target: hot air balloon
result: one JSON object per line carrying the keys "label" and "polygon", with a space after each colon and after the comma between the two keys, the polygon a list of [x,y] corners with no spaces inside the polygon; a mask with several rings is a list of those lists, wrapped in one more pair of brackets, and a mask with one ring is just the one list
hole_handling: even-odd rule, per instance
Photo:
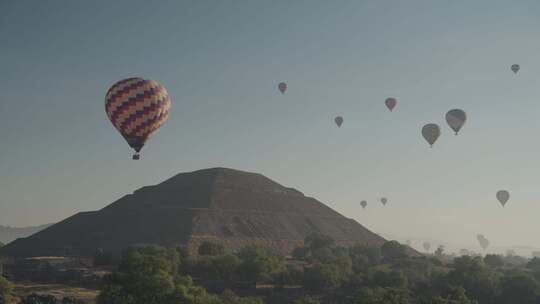
{"label": "hot air balloon", "polygon": [[431,245],[429,242],[424,242],[423,244],[423,248],[428,252],[429,252]]}
{"label": "hot air balloon", "polygon": [[513,64],[511,67],[511,69],[516,75],[517,73],[520,69],[520,65],[518,64]]}
{"label": "hot air balloon", "polygon": [[507,202],[509,199],[510,195],[508,191],[505,190],[501,190],[496,193],[496,197],[497,199],[501,204],[504,207]]}
{"label": "hot air balloon", "polygon": [[380,199],[381,203],[384,205],[386,205],[387,201],[387,198],[384,197]]}
{"label": "hot air balloon", "polygon": [[395,98],[391,97],[385,100],[385,104],[387,108],[391,111],[393,110],[397,103],[397,100]]}
{"label": "hot air balloon", "polygon": [[430,145],[432,147],[433,145],[439,137],[440,135],[440,127],[436,124],[431,123],[423,126],[422,131],[422,135],[424,138]]}
{"label": "hot air balloon", "polygon": [[363,200],[360,202],[360,205],[363,207],[361,208],[366,208],[367,204],[367,201]]}
{"label": "hot air balloon", "polygon": [[341,127],[341,126],[343,123],[343,117],[339,116],[336,116],[334,120],[337,126],[340,127]]}
{"label": "hot air balloon", "polygon": [[462,128],[466,121],[466,114],[463,110],[459,109],[454,109],[449,111],[448,111],[446,115],[446,120],[449,126],[454,130],[456,136],[457,135],[458,135],[459,130]]}
{"label": "hot air balloon", "polygon": [[278,84],[278,88],[281,93],[284,94],[288,88],[287,84],[284,82],[282,82]]}
{"label": "hot air balloon", "polygon": [[105,98],[105,109],[108,117],[114,126],[126,140],[131,148],[136,152],[133,156],[134,161],[139,159],[139,153],[149,138],[158,131],[161,126],[166,122],[169,116],[169,110],[171,106],[171,100],[165,88],[155,81],[141,78],[128,78],[115,83],[108,91]]}
{"label": "hot air balloon", "polygon": [[477,239],[480,245],[484,251],[486,250],[489,245],[489,240],[482,235],[483,234],[478,234],[477,237]]}

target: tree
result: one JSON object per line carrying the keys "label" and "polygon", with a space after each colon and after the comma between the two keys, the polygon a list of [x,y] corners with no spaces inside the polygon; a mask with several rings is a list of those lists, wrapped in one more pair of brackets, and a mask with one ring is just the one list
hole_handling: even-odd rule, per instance
{"label": "tree", "polygon": [[298,247],[294,248],[291,254],[294,259],[299,260],[304,260],[306,257],[309,251],[309,249],[305,247],[301,246],[303,247]]}
{"label": "tree", "polygon": [[382,256],[386,259],[396,259],[406,257],[406,247],[400,244],[399,242],[395,241],[388,241],[383,244],[381,248],[381,252]]}
{"label": "tree", "polygon": [[221,255],[214,258],[212,264],[216,272],[219,279],[226,281],[230,281],[236,278],[235,277],[241,262],[237,256],[233,255]]}
{"label": "tree", "polygon": [[462,256],[454,259],[454,270],[450,271],[447,277],[449,284],[455,286],[462,286],[466,291],[467,297],[473,300],[476,300],[481,303],[493,303],[495,296],[498,292],[498,288],[500,277],[495,273],[486,269],[486,268],[481,257]]}
{"label": "tree", "polygon": [[285,271],[285,257],[278,252],[270,250],[256,245],[251,245],[243,248],[239,251],[238,256],[241,261],[238,270],[241,279],[254,282],[271,280],[272,276]]}
{"label": "tree", "polygon": [[307,236],[304,241],[305,246],[309,248],[312,251],[314,251],[321,248],[330,248],[334,246],[335,245],[335,241],[329,236],[319,233],[314,233]]}
{"label": "tree", "polygon": [[223,245],[223,244],[215,242],[205,241],[201,243],[201,244],[198,248],[198,254],[201,255],[208,255],[213,256],[222,255],[225,253],[225,249]]}
{"label": "tree", "polygon": [[159,304],[170,303],[176,292],[175,280],[180,262],[178,254],[175,250],[168,250],[158,246],[151,245],[149,246],[139,246],[129,248],[124,254],[121,262],[118,271],[107,277],[105,285],[98,298],[98,303],[103,304]]}
{"label": "tree", "polygon": [[478,304],[478,302],[470,300],[466,295],[466,290],[462,287],[450,287],[448,291],[446,291],[444,296],[440,296],[435,298],[430,304]]}
{"label": "tree", "polygon": [[302,298],[295,301],[294,304],[320,304],[321,302],[317,299],[308,295],[307,295],[303,297]]}
{"label": "tree", "polygon": [[344,275],[339,269],[336,265],[330,264],[316,264],[311,267],[307,268],[304,273],[304,286],[308,289],[312,291],[327,291],[335,289],[340,286],[344,278]]}
{"label": "tree", "polygon": [[522,273],[523,274],[514,275],[509,277],[505,277],[502,282],[502,287],[501,294],[499,298],[501,304],[513,304],[517,303],[522,304],[532,304],[539,303],[540,299],[540,287],[533,277],[528,274]]}
{"label": "tree", "polygon": [[9,303],[10,298],[12,290],[13,290],[13,285],[6,279],[2,276],[0,274],[0,302],[1,304],[5,303]]}
{"label": "tree", "polygon": [[360,258],[367,257],[370,265],[376,265],[380,263],[382,258],[381,249],[378,247],[369,247],[359,244],[358,244],[350,248],[349,249],[349,253],[354,264],[358,256]]}
{"label": "tree", "polygon": [[443,245],[439,245],[437,249],[435,250],[434,254],[438,259],[439,257],[439,259],[443,257],[444,253],[444,249],[445,249]]}
{"label": "tree", "polygon": [[381,287],[406,288],[408,284],[408,280],[404,275],[402,271],[379,271],[374,274],[373,278],[373,282],[376,286]]}
{"label": "tree", "polygon": [[42,295],[32,294],[27,296],[27,297],[23,299],[22,304],[56,304],[58,303],[55,297],[51,295]]}
{"label": "tree", "polygon": [[355,304],[410,304],[410,297],[407,290],[402,289],[386,288],[377,287],[375,288],[362,288],[353,296]]}
{"label": "tree", "polygon": [[504,265],[504,261],[502,256],[494,254],[487,254],[484,258],[484,263],[488,266],[492,268],[502,267]]}
{"label": "tree", "polygon": [[540,258],[536,257],[534,257],[527,263],[526,267],[531,270],[536,271],[540,271]]}
{"label": "tree", "polygon": [[238,297],[235,293],[228,289],[222,293],[222,294],[220,298],[222,304],[263,304],[263,301],[260,299],[251,297],[245,298]]}
{"label": "tree", "polygon": [[190,267],[190,274],[197,277],[208,279],[226,281],[230,281],[235,279],[238,268],[240,264],[240,260],[237,256],[233,255],[222,255],[218,256],[204,256],[200,257],[196,260],[193,259],[194,265]]}

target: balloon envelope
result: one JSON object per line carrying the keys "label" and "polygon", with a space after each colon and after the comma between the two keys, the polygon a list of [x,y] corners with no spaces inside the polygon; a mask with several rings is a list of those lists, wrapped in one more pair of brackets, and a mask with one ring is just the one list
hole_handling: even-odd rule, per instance
{"label": "balloon envelope", "polygon": [[432,146],[440,136],[440,127],[436,124],[431,123],[423,126],[422,131],[422,135],[427,142]]}
{"label": "balloon envelope", "polygon": [[477,237],[477,239],[479,243],[483,250],[486,250],[489,245],[489,240],[482,235],[483,234],[478,234]]}
{"label": "balloon envelope", "polygon": [[341,127],[341,126],[343,123],[343,117],[339,116],[336,116],[334,120],[337,126],[340,127]]}
{"label": "balloon envelope", "polygon": [[387,201],[388,201],[387,198],[383,197],[382,199],[381,197],[381,203],[384,205],[386,205]]}
{"label": "balloon envelope", "polygon": [[278,88],[281,93],[284,94],[286,91],[288,87],[286,83],[284,82],[282,82],[278,84]]}
{"label": "balloon envelope", "polygon": [[504,190],[501,190],[496,193],[497,200],[502,204],[503,208],[509,199],[510,195],[508,191]]}
{"label": "balloon envelope", "polygon": [[446,115],[446,120],[451,129],[455,131],[456,136],[461,128],[462,128],[466,121],[466,114],[463,110],[459,109],[455,109],[448,111]]}
{"label": "balloon envelope", "polygon": [[391,111],[393,110],[397,103],[397,100],[395,98],[391,97],[385,100],[385,104],[387,108]]}
{"label": "balloon envelope", "polygon": [[361,208],[365,208],[367,205],[367,201],[364,200],[360,202],[360,205],[363,207]]}
{"label": "balloon envelope", "polygon": [[520,65],[518,64],[514,64],[511,66],[511,70],[515,73],[517,73],[520,69]]}
{"label": "balloon envelope", "polygon": [[[133,149],[138,153],[143,147],[148,139],[159,130],[159,129],[167,120],[169,116],[169,110],[171,106],[171,100],[165,88],[155,81],[141,78],[128,78],[115,83],[108,91],[105,98],[105,108],[108,118]],[[135,154],[134,159],[138,159],[138,154]]]}

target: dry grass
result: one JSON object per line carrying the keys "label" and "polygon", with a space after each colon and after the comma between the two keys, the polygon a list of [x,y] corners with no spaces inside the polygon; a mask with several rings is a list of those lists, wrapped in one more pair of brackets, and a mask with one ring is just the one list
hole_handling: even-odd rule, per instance
{"label": "dry grass", "polygon": [[96,290],[69,286],[58,284],[45,284],[23,283],[16,283],[15,286],[14,293],[16,296],[23,297],[29,295],[33,293],[38,294],[45,294],[52,295],[58,299],[61,299],[65,297],[72,297],[80,300],[87,301],[94,301],[100,291]]}

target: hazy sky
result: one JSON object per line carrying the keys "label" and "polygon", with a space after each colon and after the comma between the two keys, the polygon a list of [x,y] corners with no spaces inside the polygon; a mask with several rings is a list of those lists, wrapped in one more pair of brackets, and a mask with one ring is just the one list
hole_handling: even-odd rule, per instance
{"label": "hazy sky", "polygon": [[[494,246],[525,245],[540,246],[540,161],[540,1],[448,0],[232,1],[52,1],[0,0],[0,224],[20,226],[58,221],[78,211],[97,210],[144,185],[157,183],[177,173],[218,166],[258,172],[319,199],[376,232],[407,237],[431,238],[476,245],[476,233],[483,233]],[[132,162],[130,149],[112,126],[104,113],[104,94],[115,81],[135,75],[156,80],[167,88],[173,100],[170,120],[143,150],[142,161]],[[462,107],[470,117],[460,136],[453,136],[443,119],[446,110]],[[443,134],[432,150],[420,135],[421,125],[431,122],[441,124]],[[512,196],[504,210],[494,198],[498,189],[508,189]],[[384,107],[384,98],[395,96],[399,103],[392,114]],[[275,88],[280,80],[289,83],[289,91],[283,97]],[[342,115],[345,121],[340,130],[332,123],[335,115]],[[513,62],[522,65],[517,76],[509,70]],[[377,201],[382,195],[390,200],[385,208]],[[359,201],[368,200],[368,208],[362,211]]]}

